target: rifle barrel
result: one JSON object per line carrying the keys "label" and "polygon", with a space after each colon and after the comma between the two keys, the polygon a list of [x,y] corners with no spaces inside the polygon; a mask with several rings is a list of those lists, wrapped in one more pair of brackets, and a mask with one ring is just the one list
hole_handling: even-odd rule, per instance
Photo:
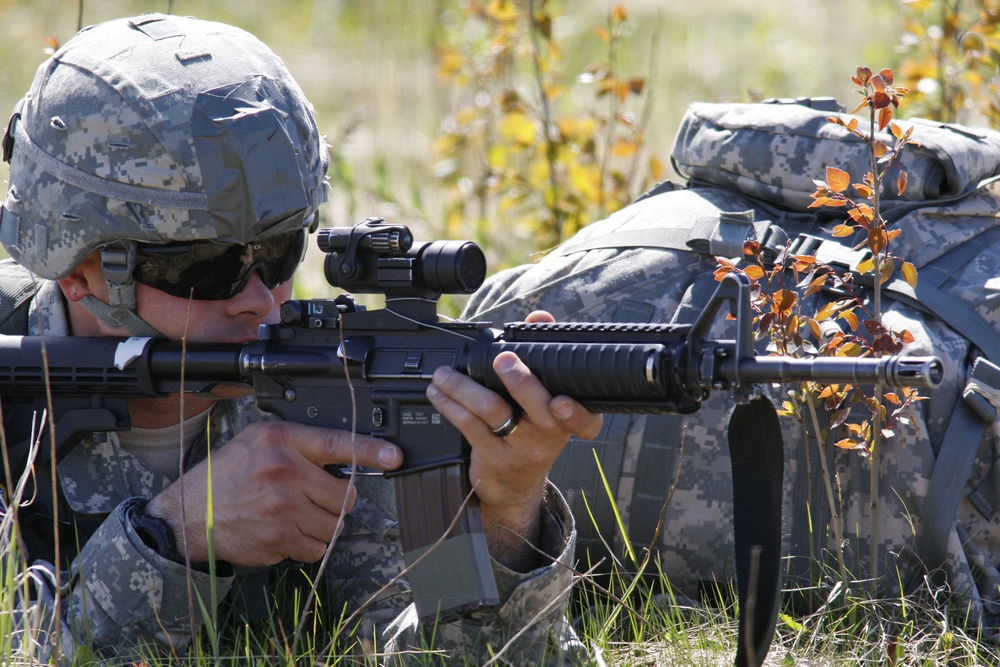
{"label": "rifle barrel", "polygon": [[740,360],[738,364],[738,379],[740,383],[776,383],[813,381],[829,384],[874,385],[879,384],[895,387],[907,386],[933,388],[941,384],[944,373],[942,362],[936,357],[894,355],[880,358],[819,357],[808,359],[781,357],[755,357]]}

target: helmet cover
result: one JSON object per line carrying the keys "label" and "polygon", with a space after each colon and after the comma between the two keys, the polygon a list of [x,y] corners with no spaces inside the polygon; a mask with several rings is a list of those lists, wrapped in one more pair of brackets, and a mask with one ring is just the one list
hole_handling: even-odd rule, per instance
{"label": "helmet cover", "polygon": [[327,197],[327,148],[317,129],[312,108],[282,62],[267,46],[245,31],[224,24],[153,13],[85,28],[40,66],[30,90],[15,109],[3,141],[4,159],[10,162],[9,188],[0,216],[0,241],[15,260],[44,278],[57,279],[69,274],[92,251],[117,241],[157,244],[206,240],[241,244],[315,224],[315,213]]}

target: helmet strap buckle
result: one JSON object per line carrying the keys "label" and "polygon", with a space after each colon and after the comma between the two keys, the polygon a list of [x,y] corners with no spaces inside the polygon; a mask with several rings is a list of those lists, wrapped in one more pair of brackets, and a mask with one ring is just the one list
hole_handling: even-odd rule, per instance
{"label": "helmet strap buckle", "polygon": [[101,263],[109,288],[109,301],[112,306],[118,306],[131,310],[136,309],[134,282],[132,275],[135,268],[136,256],[136,241],[128,241],[117,241],[102,248],[100,252]]}

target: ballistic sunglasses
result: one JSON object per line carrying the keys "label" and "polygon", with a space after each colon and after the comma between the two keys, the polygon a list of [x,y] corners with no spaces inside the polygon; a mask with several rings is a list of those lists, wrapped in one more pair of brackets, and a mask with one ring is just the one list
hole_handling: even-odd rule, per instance
{"label": "ballistic sunglasses", "polygon": [[273,289],[291,278],[304,255],[306,240],[305,229],[300,229],[289,233],[278,235],[250,244],[222,244],[211,242],[139,246],[137,252],[137,264],[132,274],[134,280],[176,297],[200,300],[228,300],[242,291],[255,271],[259,272],[263,282],[268,289]]}

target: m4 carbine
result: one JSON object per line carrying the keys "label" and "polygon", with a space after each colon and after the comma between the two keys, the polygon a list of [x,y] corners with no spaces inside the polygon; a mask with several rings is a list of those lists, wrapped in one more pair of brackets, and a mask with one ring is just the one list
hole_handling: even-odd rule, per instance
{"label": "m4 carbine", "polygon": [[[492,369],[493,359],[504,350],[516,352],[553,396],[565,393],[597,412],[691,413],[713,389],[736,389],[747,399],[758,384],[813,380],[830,384],[936,387],[942,376],[941,362],[934,357],[836,358],[802,359],[753,355],[748,279],[740,274],[727,275],[695,325],[582,323],[508,324],[440,321],[435,304],[441,293],[473,292],[485,278],[485,256],[473,242],[448,241],[414,244],[408,228],[371,218],[351,228],[326,228],[318,233],[319,246],[327,253],[325,271],[329,284],[360,293],[384,293],[385,309],[368,310],[346,294],[332,300],[295,300],[281,305],[281,324],[261,325],[258,340],[247,344],[203,344],[151,339],[1,337],[0,344],[0,387],[5,413],[53,409],[56,449],[41,448],[43,460],[51,450],[60,459],[89,432],[129,429],[126,398],[206,391],[223,382],[252,385],[260,408],[294,422],[378,436],[398,444],[404,452],[404,465],[385,476],[393,478],[402,543],[418,614],[423,621],[444,620],[494,605],[498,599],[477,503],[468,480],[469,447],[458,431],[431,407],[424,392],[436,367],[452,366],[499,393],[506,393]],[[725,304],[736,318],[737,338],[711,341],[707,333]],[[8,443],[26,440],[30,434],[7,431]]]}

